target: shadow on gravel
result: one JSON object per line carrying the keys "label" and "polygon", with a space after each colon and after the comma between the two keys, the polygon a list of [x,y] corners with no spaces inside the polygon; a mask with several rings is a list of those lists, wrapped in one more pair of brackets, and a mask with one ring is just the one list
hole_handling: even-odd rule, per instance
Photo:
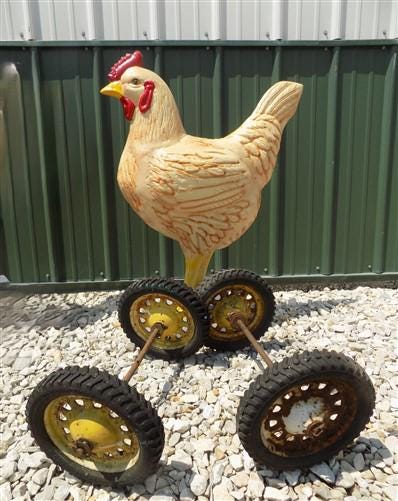
{"label": "shadow on gravel", "polygon": [[301,301],[289,300],[285,302],[277,302],[275,316],[273,321],[278,324],[286,320],[293,318],[298,318],[304,316],[311,316],[311,312],[316,312],[320,315],[322,311],[329,313],[338,306],[343,305],[347,305],[355,302],[355,300],[350,298],[342,298],[340,299],[317,300]]}
{"label": "shadow on gravel", "polygon": [[[67,328],[71,330],[93,324],[117,309],[117,302],[118,296],[112,295],[93,305],[89,305],[73,303],[67,303],[68,295],[63,295],[66,301],[62,306],[51,304],[47,305],[44,312],[40,310],[40,306],[27,303],[29,296],[16,295],[16,297],[10,296],[1,299],[0,327],[18,326],[24,323],[24,327],[43,329],[52,327],[56,329]],[[275,316],[273,322],[279,324],[289,319],[310,316],[313,311],[319,312],[323,311],[330,312],[338,306],[351,303],[355,301],[346,297],[341,299],[319,300],[304,302],[289,301],[282,303],[277,302]],[[45,296],[42,296],[44,302]]]}
{"label": "shadow on gravel", "polygon": [[[359,488],[361,485],[361,481],[357,482],[357,474],[365,474],[368,482],[379,482],[383,479],[378,475],[383,475],[383,466],[386,460],[393,459],[393,454],[388,448],[379,438],[367,437],[360,437],[355,441],[341,451],[338,455],[333,457],[328,461],[319,463],[310,468],[306,468],[286,471],[284,470],[275,470],[270,467],[254,463],[258,474],[262,479],[265,487],[270,486],[280,489],[287,484],[291,486],[295,489],[301,485],[311,483],[311,487],[314,495],[324,499],[332,499],[331,490],[338,488],[344,488],[348,496],[352,495],[355,487]],[[364,467],[359,470],[353,466],[355,456],[362,454],[366,459]],[[341,471],[353,476],[348,479],[342,480]],[[374,479],[369,479],[369,473],[364,472],[370,472]],[[286,484],[282,484],[282,475]],[[277,472],[279,479],[274,477]],[[323,473],[325,475],[324,479],[321,478]],[[358,446],[363,447],[358,451]],[[332,478],[328,475],[330,471]],[[318,475],[313,472],[316,470]],[[335,481],[331,481],[333,477]]]}
{"label": "shadow on gravel", "polygon": [[73,330],[79,327],[83,328],[100,320],[105,316],[108,316],[117,309],[117,297],[111,296],[93,305],[89,305],[73,303],[66,303],[62,306],[51,304],[46,305],[45,311],[40,311],[41,306],[26,304],[22,298],[16,302],[3,308],[0,317],[0,326],[4,328],[11,326],[17,327],[24,323],[24,327],[43,329],[53,327],[56,329],[67,328]]}
{"label": "shadow on gravel", "polygon": [[[179,486],[181,478],[177,479],[177,475],[183,473],[191,477],[194,472],[191,467],[186,463],[181,462],[177,460],[172,460],[168,465],[164,460],[160,460],[159,467],[156,472],[152,481],[148,483],[148,478],[145,485],[152,484],[151,493],[144,489],[142,484],[136,486],[126,487],[124,490],[125,495],[130,499],[136,499],[130,496],[138,494],[140,500],[158,499],[159,501],[163,500],[179,500],[181,493]],[[171,474],[176,476],[176,480],[173,481],[169,476]]]}
{"label": "shadow on gravel", "polygon": [[[204,348],[203,353],[197,353],[196,356],[197,362],[206,364],[210,362],[215,367],[222,367],[229,368],[231,357],[238,355],[243,353],[251,359],[255,359],[259,357],[257,353],[253,347],[251,345],[234,351],[219,351],[208,348]],[[292,344],[290,339],[279,340],[274,338],[270,339],[267,339],[268,334],[266,331],[263,336],[258,341],[265,351],[268,351],[272,350],[277,352],[284,349]]]}

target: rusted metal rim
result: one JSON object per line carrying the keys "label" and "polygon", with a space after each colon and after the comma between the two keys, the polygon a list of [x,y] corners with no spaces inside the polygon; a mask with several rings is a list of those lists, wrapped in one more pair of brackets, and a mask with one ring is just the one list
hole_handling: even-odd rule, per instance
{"label": "rusted metal rim", "polygon": [[195,323],[192,315],[188,307],[173,297],[163,293],[154,292],[142,295],[131,304],[130,311],[130,320],[136,334],[145,341],[149,338],[154,325],[159,323],[165,326],[153,343],[153,347],[163,349],[177,349],[186,346],[193,338],[195,331]]}
{"label": "rusted metal rim", "polygon": [[236,341],[246,338],[239,328],[233,326],[229,319],[229,313],[238,311],[243,316],[245,324],[250,331],[254,331],[260,324],[264,316],[265,308],[265,304],[261,295],[255,288],[245,284],[237,284],[228,285],[222,286],[207,298],[206,303],[210,317],[210,329],[209,333],[212,338],[224,341]]}
{"label": "rusted metal rim", "polygon": [[261,423],[261,438],[267,449],[279,456],[305,456],[316,453],[330,446],[341,438],[351,426],[357,411],[358,400],[353,386],[347,382],[337,378],[318,378],[299,383],[284,391],[267,409]]}
{"label": "rusted metal rim", "polygon": [[57,397],[48,404],[44,413],[44,425],[49,436],[54,445],[67,457],[73,461],[91,470],[106,472],[122,472],[134,466],[138,460],[140,453],[140,445],[137,435],[128,423],[114,411],[105,405],[86,396],[71,394]]}

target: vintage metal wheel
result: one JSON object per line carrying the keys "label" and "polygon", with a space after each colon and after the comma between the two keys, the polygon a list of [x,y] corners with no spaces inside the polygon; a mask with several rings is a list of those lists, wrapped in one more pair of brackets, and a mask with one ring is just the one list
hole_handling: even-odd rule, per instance
{"label": "vintage metal wheel", "polygon": [[124,331],[131,341],[141,347],[144,345],[150,334],[152,326],[157,323],[161,323],[165,327],[162,333],[158,335],[148,352],[154,356],[166,359],[176,359],[194,354],[203,345],[203,341],[208,332],[208,322],[205,310],[198,296],[189,288],[172,280],[154,278],[135,282],[128,287],[119,300],[119,321]]}
{"label": "vintage metal wheel", "polygon": [[96,484],[120,486],[142,481],[149,475],[155,471],[164,446],[164,431],[160,420],[148,402],[126,383],[117,378],[95,368],[80,368],[74,366],[59,370],[51,374],[39,384],[29,398],[26,412],[31,433],[44,452],[57,464],[81,479]]}
{"label": "vintage metal wheel", "polygon": [[233,311],[237,311],[242,314],[249,329],[257,340],[263,335],[270,325],[274,316],[275,306],[274,296],[264,279],[252,272],[244,270],[224,270],[208,276],[199,286],[197,290],[207,308],[210,322],[209,335],[205,345],[217,349],[234,350],[242,348],[250,344],[244,334],[232,326],[228,318],[228,314]]}
{"label": "vintage metal wheel", "polygon": [[256,461],[278,468],[297,468],[311,465],[328,459],[349,443],[358,435],[368,422],[375,404],[375,395],[373,386],[365,371],[351,359],[341,354],[324,350],[303,353],[274,364],[254,381],[244,395],[239,406],[237,420],[238,432],[243,445],[247,451]]}
{"label": "vintage metal wheel", "polygon": [[139,442],[136,434],[128,423],[107,406],[81,394],[66,394],[54,399],[47,406],[44,413],[44,425],[48,434],[54,445],[68,457],[79,464],[91,469],[97,469],[103,472],[119,472],[135,465],[138,459],[140,450]]}

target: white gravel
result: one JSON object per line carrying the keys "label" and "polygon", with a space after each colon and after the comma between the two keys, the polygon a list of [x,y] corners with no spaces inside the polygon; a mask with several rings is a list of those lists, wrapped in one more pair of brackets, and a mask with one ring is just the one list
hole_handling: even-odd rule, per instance
{"label": "white gravel", "polygon": [[136,353],[135,347],[127,340],[117,321],[116,303],[119,293],[113,292],[22,296],[18,293],[0,296],[1,366],[1,386],[3,390],[0,411],[1,428],[0,461],[0,500],[82,500],[99,501],[132,499],[158,501],[179,500],[183,501],[270,500],[395,500],[398,482],[398,335],[398,292],[392,289],[359,287],[353,290],[292,291],[276,293],[277,309],[275,321],[263,340],[266,349],[276,361],[305,349],[335,349],[351,356],[364,367],[372,379],[377,391],[377,406],[369,426],[355,443],[328,462],[303,471],[279,472],[264,468],[258,470],[242,447],[236,433],[235,418],[239,399],[260,370],[254,351],[249,349],[234,353],[217,353],[205,350],[178,363],[169,363],[158,360],[144,360],[132,383],[149,398],[162,418],[166,434],[166,444],[157,474],[148,478],[143,485],[136,485],[121,492],[94,488],[61,471],[42,454],[28,432],[24,414],[26,400],[37,383],[46,375],[57,368],[73,364],[97,366],[117,375],[126,370]]}

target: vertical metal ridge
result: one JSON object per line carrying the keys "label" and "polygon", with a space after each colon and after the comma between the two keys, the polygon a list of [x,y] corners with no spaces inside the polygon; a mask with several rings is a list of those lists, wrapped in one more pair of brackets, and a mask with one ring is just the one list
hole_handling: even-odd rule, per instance
{"label": "vertical metal ridge", "polygon": [[[366,108],[368,112],[366,117],[365,126],[365,130],[363,140],[363,160],[362,164],[363,168],[362,185],[361,195],[360,199],[359,234],[358,240],[359,244],[358,249],[358,272],[365,271],[365,267],[363,267],[364,251],[366,248],[366,244],[365,239],[366,233],[365,229],[367,212],[366,210],[368,194],[369,171],[370,167],[369,162],[369,158],[372,141],[371,142],[372,120],[372,104],[374,81],[374,72],[373,70],[368,73],[368,87],[366,101]],[[374,63],[374,53],[372,52],[370,56],[372,63]],[[374,67],[373,64],[370,66]]]}
{"label": "vertical metal ridge", "polygon": [[86,0],[86,4],[87,24],[87,31],[86,36],[89,40],[94,39],[98,38],[96,33],[96,29],[95,14],[94,0]]}
{"label": "vertical metal ridge", "polygon": [[[213,77],[213,99],[212,103],[213,117],[213,129],[215,137],[220,138],[224,132],[222,124],[223,100],[222,71],[223,73],[223,60],[224,56],[223,47],[219,46],[215,48],[214,68]],[[214,263],[216,269],[222,269],[228,266],[228,249],[223,249],[221,250],[217,250],[214,255]]]}
{"label": "vertical metal ridge", "polygon": [[106,177],[104,159],[104,140],[101,105],[99,90],[102,86],[100,77],[101,71],[101,62],[100,64],[101,53],[99,47],[94,47],[93,52],[93,85],[94,103],[95,125],[95,131],[97,155],[100,199],[102,235],[104,255],[105,279],[112,280],[110,241],[109,230],[109,219],[107,197],[107,192],[105,182]]}
{"label": "vertical metal ridge", "polygon": [[40,175],[43,200],[44,221],[47,240],[47,248],[49,263],[49,268],[51,281],[58,281],[58,272],[56,266],[54,251],[54,239],[51,219],[50,215],[49,190],[47,179],[47,171],[45,147],[44,134],[43,117],[40,88],[40,79],[39,58],[37,48],[33,47],[31,50],[31,57],[33,88],[36,119],[38,149],[39,153],[40,171]]}
{"label": "vertical metal ridge", "polygon": [[396,62],[397,58],[397,50],[393,47],[390,61],[388,67],[385,82],[385,86],[383,102],[380,136],[379,175],[377,185],[375,233],[373,252],[373,272],[378,273],[382,273],[385,268],[386,243],[387,205],[387,197],[389,178],[389,160],[391,151],[392,137],[392,131],[394,91],[397,85],[397,66]]}
{"label": "vertical metal ridge", "polygon": [[[235,92],[233,98],[233,102],[231,103],[234,108],[235,112],[235,120],[234,129],[240,126],[242,122],[242,85],[241,62],[242,51],[238,48],[235,52],[235,58],[234,63],[236,68],[235,83]],[[240,267],[241,255],[241,251],[243,243],[241,238],[235,242],[234,249],[234,254],[235,262],[234,266]],[[228,248],[221,251],[224,253],[228,252]],[[239,2],[239,8],[242,8],[241,2]],[[228,266],[232,266],[231,265],[228,258]]]}
{"label": "vertical metal ridge", "polygon": [[[134,24],[135,31],[134,35],[135,34],[134,38],[138,40],[139,39],[141,38],[140,28],[138,22],[138,9],[137,0],[131,0],[132,13],[134,11],[133,20],[135,22],[131,23]],[[119,21],[118,33],[118,37],[120,37],[120,23]]]}
{"label": "vertical metal ridge", "polygon": [[163,38],[163,33],[161,34],[160,26],[159,19],[159,14],[158,9],[160,8],[160,4],[157,0],[149,2],[150,22],[149,21],[150,29],[150,38],[156,40]]}
{"label": "vertical metal ridge", "polygon": [[70,263],[71,265],[72,280],[77,281],[78,279],[76,252],[76,240],[74,232],[74,221],[72,207],[71,185],[69,167],[69,160],[67,148],[68,142],[65,123],[65,111],[62,86],[60,81],[56,79],[55,83],[56,97],[55,102],[58,106],[57,115],[61,118],[57,121],[60,125],[60,132],[62,139],[58,145],[57,143],[57,161],[62,164],[59,166],[59,170],[62,174],[63,178],[64,188],[66,203],[65,213],[68,223],[64,231],[68,231],[69,237],[67,240],[70,249],[71,259]]}
{"label": "vertical metal ridge", "polygon": [[[5,33],[0,37],[4,40],[11,40],[15,38],[15,35],[13,34],[12,19],[10,9],[10,5],[9,1],[5,2],[0,2],[0,15],[2,16],[5,28]],[[3,9],[3,13],[1,13],[1,9]]]}
{"label": "vertical metal ridge", "polygon": [[[122,213],[122,220],[120,225],[123,231],[123,234],[127,233],[125,238],[127,244],[126,248],[127,260],[127,265],[126,276],[129,278],[135,275],[135,267],[132,252],[132,247],[135,242],[134,241],[135,233],[133,237],[133,224],[135,221],[135,213],[133,213],[123,196],[118,196],[121,203]],[[114,150],[122,152],[125,144],[126,128],[126,122],[123,113],[118,112],[117,115],[117,126],[118,130],[117,139],[117,146]],[[116,158],[116,174],[118,169],[119,158]],[[117,182],[116,184],[116,189],[118,190]],[[118,191],[118,195],[120,195],[120,191]],[[119,275],[120,273],[120,265],[119,267]],[[137,233],[137,239],[138,237],[138,231]],[[139,272],[138,276],[140,276]]]}
{"label": "vertical metal ridge", "polygon": [[339,39],[344,38],[344,28],[346,20],[346,0],[335,0],[331,3],[332,11],[330,25],[330,39]]}
{"label": "vertical metal ridge", "polygon": [[[251,255],[252,264],[251,269],[255,270],[257,263],[262,263],[258,265],[261,272],[264,270],[264,261],[261,262],[260,240],[259,237],[259,229],[257,225],[254,225],[253,242],[253,251]],[[255,73],[253,79],[253,110],[254,110],[260,97],[260,79],[259,77],[260,71],[259,54],[261,49],[257,49],[255,53],[254,61]],[[258,218],[260,214],[261,209],[260,208],[257,217]]]}
{"label": "vertical metal ridge", "polygon": [[[202,120],[201,113],[202,106],[201,99],[201,76],[198,70],[194,78],[195,98],[195,134],[200,137],[201,133],[201,124]],[[199,69],[200,67],[200,51],[196,51],[196,57]]]}
{"label": "vertical metal ridge", "polygon": [[351,75],[350,94],[350,100],[347,133],[348,139],[347,143],[346,156],[347,160],[346,164],[345,183],[345,195],[343,207],[344,217],[341,219],[345,222],[342,241],[342,245],[343,251],[342,256],[344,256],[343,265],[343,273],[347,273],[347,261],[349,242],[349,237],[351,226],[351,212],[352,190],[352,179],[353,175],[352,162],[354,153],[353,144],[355,135],[354,120],[356,105],[355,101],[357,85],[357,72],[354,68]]}
{"label": "vertical metal ridge", "polygon": [[4,104],[0,103],[0,147],[1,159],[4,160],[0,172],[2,181],[0,184],[0,200],[2,212],[2,216],[4,223],[4,231],[7,236],[5,243],[7,251],[8,268],[18,282],[22,282],[22,264],[20,250],[20,246],[16,223],[15,200],[13,186],[13,182],[9,150],[8,137],[5,125],[5,119],[3,105]]}
{"label": "vertical metal ridge", "polygon": [[181,9],[180,0],[174,0],[175,21],[175,28],[176,38],[177,40],[181,39]]}
{"label": "vertical metal ridge", "polygon": [[[288,233],[291,244],[290,250],[288,256],[289,263],[288,270],[289,274],[294,275],[296,270],[297,236],[297,228],[299,224],[297,220],[297,176],[297,167],[299,164],[298,160],[299,128],[298,119],[297,115],[290,125],[291,145],[292,156],[294,156],[295,168],[291,170],[289,176],[292,180],[290,185],[291,187],[287,196],[292,202],[293,211],[290,215],[286,225],[289,229]],[[294,81],[298,81],[298,75],[294,74]]]}
{"label": "vertical metal ridge", "polygon": [[[173,261],[173,244],[172,240],[163,235],[164,234],[159,233],[159,260],[160,276],[164,277],[168,277],[172,276],[174,272]],[[154,71],[162,77],[163,77],[163,47],[156,47],[155,50],[154,67]]]}
{"label": "vertical metal ridge", "polygon": [[29,171],[29,160],[27,138],[27,126],[24,111],[24,104],[21,81],[19,73],[17,73],[18,89],[18,96],[17,100],[18,116],[20,123],[20,133],[22,138],[21,145],[21,150],[23,158],[21,168],[24,186],[24,195],[25,199],[28,223],[27,233],[29,233],[29,238],[32,243],[32,248],[30,249],[32,258],[33,272],[34,279],[39,282],[40,278],[37,247],[37,237],[34,230],[35,228],[33,214],[33,207],[30,181],[31,177]]}
{"label": "vertical metal ridge", "polygon": [[211,6],[212,12],[211,24],[212,30],[212,38],[215,40],[225,39],[225,31],[224,27],[225,17],[225,12],[226,4],[221,0],[212,0]]}
{"label": "vertical metal ridge", "polygon": [[70,35],[69,39],[78,39],[79,37],[77,36],[76,29],[75,9],[74,8],[73,2],[69,2],[66,4],[68,7],[68,14],[69,28],[71,32],[71,37]]}
{"label": "vertical metal ridge", "polygon": [[82,97],[81,84],[81,80],[78,74],[75,78],[75,90],[76,112],[77,126],[79,138],[79,144],[80,164],[82,176],[83,205],[84,209],[84,218],[87,231],[87,260],[89,273],[89,277],[92,281],[94,278],[93,255],[93,240],[91,224],[88,182],[87,164],[86,166],[87,159],[84,130],[85,125],[84,122]]}
{"label": "vertical metal ridge", "polygon": [[312,223],[314,215],[313,209],[314,203],[314,165],[316,142],[316,109],[317,87],[317,78],[315,75],[315,59],[313,53],[312,64],[313,74],[311,78],[310,90],[311,94],[310,103],[310,114],[309,143],[308,177],[307,178],[308,188],[307,207],[310,224],[307,230],[307,235],[305,247],[306,247],[306,273],[309,275],[313,273],[312,264],[312,246],[311,244],[313,240],[313,225]]}
{"label": "vertical metal ridge", "polygon": [[[279,164],[279,159],[278,159],[273,173],[269,188],[270,190],[270,223],[269,258],[269,264],[268,266],[270,275],[277,276],[280,274],[280,263],[279,259],[280,255],[279,249],[283,247],[281,240],[281,235],[280,228],[282,221],[280,221],[280,194],[281,180]],[[282,47],[276,47],[273,63],[271,79],[273,84],[281,80],[282,56]]]}
{"label": "vertical metal ridge", "polygon": [[283,4],[283,0],[272,0],[272,28],[271,38],[276,39],[280,39],[284,38],[284,27]]}
{"label": "vertical metal ridge", "polygon": [[142,221],[141,224],[141,242],[142,246],[143,258],[144,276],[146,276],[151,275],[151,271],[149,265],[149,257],[148,236],[148,228],[146,224]]}
{"label": "vertical metal ridge", "polygon": [[222,102],[223,98],[222,87],[222,77],[223,55],[223,47],[219,46],[215,48],[214,72],[213,75],[213,101],[212,105],[213,115],[213,130],[214,134],[217,138],[221,137],[223,133],[222,126]]}
{"label": "vertical metal ridge", "polygon": [[321,263],[320,270],[322,274],[329,275],[333,273],[335,231],[334,216],[333,209],[336,189],[335,182],[335,173],[336,159],[335,161],[336,147],[337,117],[338,87],[340,52],[340,47],[334,47],[328,78],[328,95],[326,107],[326,133],[325,156],[325,173],[324,192],[323,215],[321,257]]}

